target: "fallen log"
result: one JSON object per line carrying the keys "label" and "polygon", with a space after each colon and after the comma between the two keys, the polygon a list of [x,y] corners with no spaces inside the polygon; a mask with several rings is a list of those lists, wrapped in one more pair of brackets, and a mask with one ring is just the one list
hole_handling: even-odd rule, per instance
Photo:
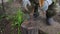
{"label": "fallen log", "polygon": [[34,21],[29,22],[31,21],[26,21],[22,23],[21,26],[21,33],[24,34],[38,34],[38,29],[34,26],[32,26],[36,24],[32,23]]}
{"label": "fallen log", "polygon": [[29,22],[31,21],[26,21],[22,23],[21,26],[21,34],[44,34],[46,33],[41,30],[39,30],[36,23],[34,23],[34,21]]}

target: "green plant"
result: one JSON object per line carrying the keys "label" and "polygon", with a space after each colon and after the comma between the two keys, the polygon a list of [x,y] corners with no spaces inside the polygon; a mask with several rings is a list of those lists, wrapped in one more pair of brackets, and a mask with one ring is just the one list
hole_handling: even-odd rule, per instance
{"label": "green plant", "polygon": [[24,12],[23,14],[22,10],[18,9],[18,10],[15,17],[15,22],[16,20],[15,25],[17,24],[18,26],[18,34],[22,34],[20,32],[20,28],[22,23],[24,20],[23,15],[24,17]]}
{"label": "green plant", "polygon": [[8,3],[11,3],[15,0],[8,0]]}
{"label": "green plant", "polygon": [[60,32],[58,33],[59,34],[60,34]]}
{"label": "green plant", "polygon": [[2,9],[2,6],[0,4],[0,9]]}
{"label": "green plant", "polygon": [[10,19],[12,19],[11,30],[11,34],[14,34],[13,31],[16,26],[18,27],[18,34],[21,34],[20,29],[21,25],[24,20],[23,15],[24,17],[24,14],[21,9],[18,9],[18,10],[14,16],[9,16],[7,17],[8,21]]}

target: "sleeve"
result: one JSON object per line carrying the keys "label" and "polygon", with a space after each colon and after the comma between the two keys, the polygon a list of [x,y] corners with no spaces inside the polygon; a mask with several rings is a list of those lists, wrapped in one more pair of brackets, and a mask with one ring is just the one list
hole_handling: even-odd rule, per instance
{"label": "sleeve", "polygon": [[51,0],[47,0],[43,2],[45,3],[44,4],[41,9],[44,11],[48,10],[49,5],[53,4],[52,3],[52,1]]}
{"label": "sleeve", "polygon": [[46,0],[50,6],[52,4],[52,0]]}
{"label": "sleeve", "polygon": [[44,5],[40,8],[44,11],[46,11],[48,8],[48,4],[45,0],[44,3]]}

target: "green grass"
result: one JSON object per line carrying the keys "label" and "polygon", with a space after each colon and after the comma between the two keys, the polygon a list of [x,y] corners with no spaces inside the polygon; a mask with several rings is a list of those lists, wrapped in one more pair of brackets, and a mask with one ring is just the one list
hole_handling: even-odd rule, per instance
{"label": "green grass", "polygon": [[18,27],[18,34],[21,34],[20,29],[21,25],[24,20],[24,17],[23,19],[24,13],[22,11],[21,9],[20,11],[20,7],[16,13],[16,15],[12,16],[7,16],[8,21],[10,19],[12,19],[11,30],[11,34],[15,34],[14,33],[13,31],[16,26]]}
{"label": "green grass", "polygon": [[8,0],[8,2],[12,2],[14,0]]}
{"label": "green grass", "polygon": [[59,34],[60,34],[60,32],[58,33]]}
{"label": "green grass", "polygon": [[[21,32],[20,32],[20,27],[21,27],[22,22],[25,20],[23,19],[24,13],[19,8],[15,17],[16,22],[15,22],[15,26],[16,24],[18,25],[18,34],[21,34]],[[16,23],[17,22],[17,23]]]}
{"label": "green grass", "polygon": [[0,9],[2,9],[2,6],[0,4]]}

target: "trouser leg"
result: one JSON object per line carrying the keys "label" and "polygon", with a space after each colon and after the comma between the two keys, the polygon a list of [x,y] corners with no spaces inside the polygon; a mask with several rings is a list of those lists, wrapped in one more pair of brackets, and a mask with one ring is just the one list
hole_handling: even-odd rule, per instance
{"label": "trouser leg", "polygon": [[53,17],[54,16],[56,15],[56,8],[55,10],[56,4],[55,6],[53,2],[49,7],[47,11],[46,12],[46,22],[47,20],[46,24],[49,25],[51,25],[51,22],[54,22]]}
{"label": "trouser leg", "polygon": [[38,9],[38,5],[35,5],[34,8],[34,16],[33,14],[34,18],[35,18],[39,16]]}

